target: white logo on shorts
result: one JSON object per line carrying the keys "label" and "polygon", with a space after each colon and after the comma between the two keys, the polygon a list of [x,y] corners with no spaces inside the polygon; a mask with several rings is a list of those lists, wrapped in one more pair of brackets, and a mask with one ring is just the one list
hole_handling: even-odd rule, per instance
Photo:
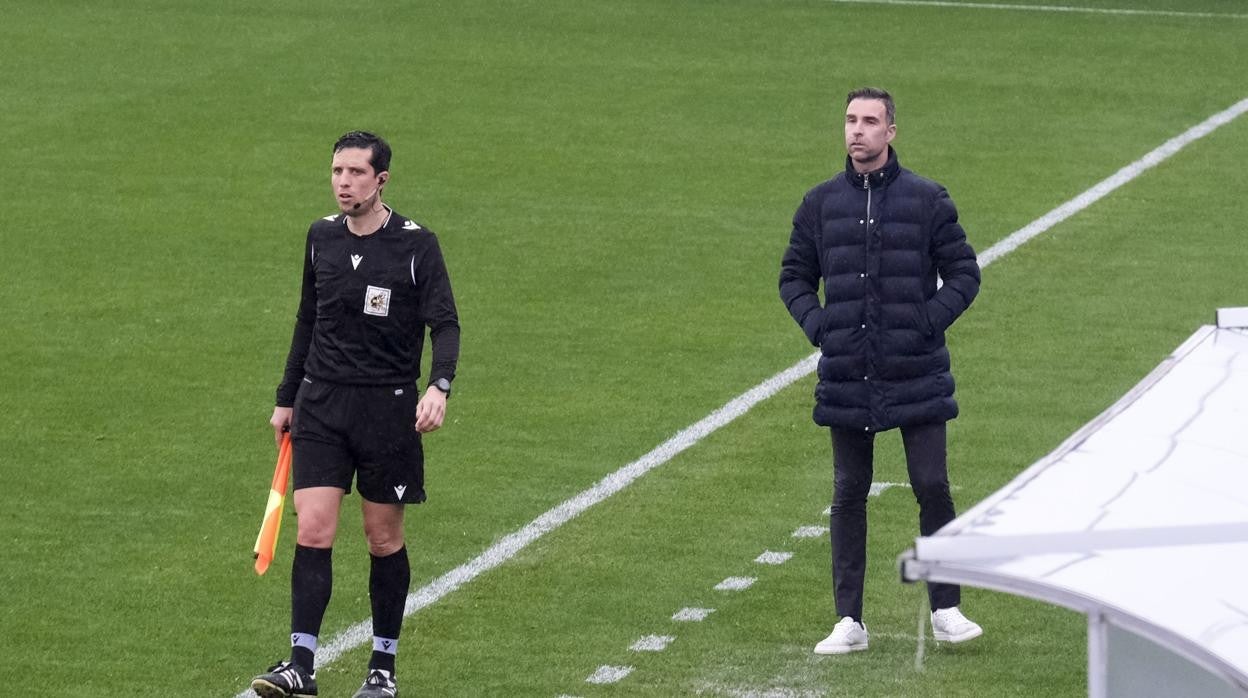
{"label": "white logo on shorts", "polygon": [[372,286],[367,287],[364,307],[362,311],[366,314],[378,316],[388,316],[391,293],[390,289]]}
{"label": "white logo on shorts", "polygon": [[397,498],[401,499],[406,489],[407,489],[406,485],[400,485],[394,487],[396,494]]}

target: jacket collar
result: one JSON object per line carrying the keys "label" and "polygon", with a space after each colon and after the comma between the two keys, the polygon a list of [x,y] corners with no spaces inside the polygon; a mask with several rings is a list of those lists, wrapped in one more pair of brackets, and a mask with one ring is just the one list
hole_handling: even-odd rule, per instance
{"label": "jacket collar", "polygon": [[845,168],[847,177],[852,185],[858,189],[876,189],[891,183],[898,175],[900,167],[895,150],[889,145],[888,150],[888,159],[882,168],[866,173],[858,173],[853,167],[852,160],[847,154]]}

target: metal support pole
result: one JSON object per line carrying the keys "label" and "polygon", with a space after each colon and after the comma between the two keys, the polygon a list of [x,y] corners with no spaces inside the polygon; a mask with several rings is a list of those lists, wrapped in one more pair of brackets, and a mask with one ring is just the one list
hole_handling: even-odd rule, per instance
{"label": "metal support pole", "polygon": [[1088,698],[1107,698],[1108,694],[1107,675],[1108,651],[1108,625],[1103,615],[1098,610],[1092,610],[1088,616]]}

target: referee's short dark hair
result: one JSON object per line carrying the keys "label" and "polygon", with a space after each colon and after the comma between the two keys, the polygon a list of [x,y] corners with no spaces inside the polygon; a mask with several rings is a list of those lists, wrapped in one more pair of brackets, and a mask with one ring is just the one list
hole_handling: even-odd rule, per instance
{"label": "referee's short dark hair", "polygon": [[341,136],[336,142],[333,149],[334,154],[345,148],[356,148],[367,149],[371,151],[370,164],[376,173],[384,172],[389,170],[391,157],[391,148],[385,140],[376,134],[364,131],[351,131]]}
{"label": "referee's short dark hair", "polygon": [[848,93],[846,101],[846,106],[856,99],[880,100],[884,103],[886,110],[886,124],[891,125],[895,123],[895,106],[892,96],[886,91],[882,89],[873,87],[863,87],[854,90]]}

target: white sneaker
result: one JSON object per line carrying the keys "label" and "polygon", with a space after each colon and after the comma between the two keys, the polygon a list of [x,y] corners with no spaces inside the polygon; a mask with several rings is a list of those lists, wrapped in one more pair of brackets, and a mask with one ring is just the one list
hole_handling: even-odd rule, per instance
{"label": "white sneaker", "polygon": [[815,646],[814,653],[824,655],[843,654],[867,649],[869,636],[864,624],[855,621],[849,617],[843,617],[835,626],[831,634]]}
{"label": "white sneaker", "polygon": [[956,643],[967,641],[980,636],[983,631],[979,625],[966,618],[957,607],[950,607],[932,612],[931,617],[932,629],[935,640]]}

